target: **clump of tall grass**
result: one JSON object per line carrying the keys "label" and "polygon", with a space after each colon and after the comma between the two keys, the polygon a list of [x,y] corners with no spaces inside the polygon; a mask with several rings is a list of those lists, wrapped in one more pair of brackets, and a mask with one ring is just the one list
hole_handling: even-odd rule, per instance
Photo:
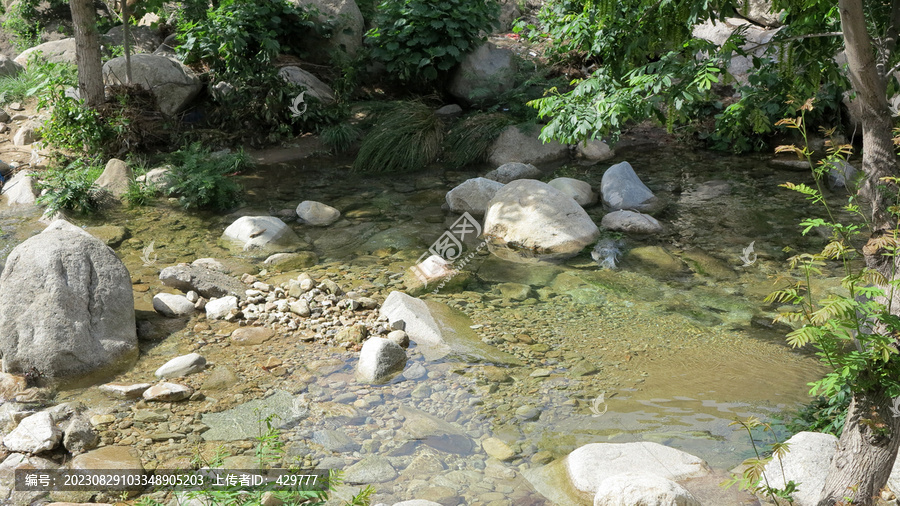
{"label": "clump of tall grass", "polygon": [[328,149],[336,153],[347,152],[359,136],[359,128],[349,122],[345,121],[327,126],[322,129],[320,135],[321,140]]}
{"label": "clump of tall grass", "polygon": [[440,152],[443,138],[443,125],[441,121],[428,106],[419,101],[395,102],[392,107],[379,115],[378,121],[363,141],[353,167],[354,171],[366,173],[397,173],[408,172],[422,168],[435,160]]}
{"label": "clump of tall grass", "polygon": [[444,149],[444,159],[453,168],[458,168],[476,162],[486,160],[489,149],[503,130],[514,122],[509,115],[502,113],[489,113],[485,114],[475,114],[462,119],[453,126],[448,134]]}

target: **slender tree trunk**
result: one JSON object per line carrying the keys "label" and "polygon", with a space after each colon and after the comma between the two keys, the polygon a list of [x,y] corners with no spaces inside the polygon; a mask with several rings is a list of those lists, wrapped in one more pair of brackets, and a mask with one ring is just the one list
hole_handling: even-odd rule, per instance
{"label": "slender tree trunk", "polygon": [[132,85],[131,53],[131,41],[130,18],[129,6],[127,0],[122,0],[123,37],[124,52],[126,73],[126,85]]}
{"label": "slender tree trunk", "polygon": [[[873,239],[897,227],[888,209],[897,194],[897,185],[881,181],[883,177],[900,175],[893,149],[891,134],[892,121],[886,97],[885,79],[876,66],[874,50],[865,22],[862,0],[839,0],[840,15],[851,82],[856,93],[861,112],[860,120],[863,131],[863,170],[867,177],[859,194],[872,204]],[[845,424],[818,506],[830,506],[838,504],[872,504],[889,477],[900,443],[900,419],[891,415],[892,400],[882,390],[876,391],[854,392]],[[893,279],[896,268],[893,257],[887,257],[874,241],[870,240],[864,251],[867,265],[881,272],[888,280]],[[892,313],[897,314],[900,305],[891,304]]]}
{"label": "slender tree trunk", "polygon": [[92,0],[69,0],[73,20],[76,44],[76,61],[78,69],[79,90],[80,96],[88,107],[95,107],[105,102],[105,93],[102,74],[102,67],[100,53],[100,40],[96,25],[96,14]]}

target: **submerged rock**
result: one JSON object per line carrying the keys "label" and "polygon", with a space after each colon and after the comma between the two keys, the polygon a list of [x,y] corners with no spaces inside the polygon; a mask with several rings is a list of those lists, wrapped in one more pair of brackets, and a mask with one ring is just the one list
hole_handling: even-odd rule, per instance
{"label": "submerged rock", "polygon": [[444,304],[433,301],[424,301],[394,290],[383,303],[380,311],[391,323],[401,320],[405,322],[405,331],[428,361],[437,360],[449,355],[471,360],[513,365],[522,365],[518,359],[489,345],[483,343],[476,333],[470,328],[472,324],[468,317]]}
{"label": "submerged rock", "polygon": [[272,216],[245,216],[238,219],[226,228],[222,236],[224,245],[238,247],[245,252],[253,254],[260,254],[266,257],[274,253],[283,252],[294,252],[305,246],[295,232],[280,219]]}
{"label": "submerged rock", "polygon": [[332,224],[340,218],[341,212],[335,208],[319,202],[313,201],[302,201],[296,209],[296,215],[306,224],[316,226],[327,226]]}
{"label": "submerged rock", "polygon": [[641,234],[645,235],[662,233],[664,229],[656,219],[649,215],[628,210],[617,210],[604,215],[601,221],[601,226],[608,230],[634,234]]}

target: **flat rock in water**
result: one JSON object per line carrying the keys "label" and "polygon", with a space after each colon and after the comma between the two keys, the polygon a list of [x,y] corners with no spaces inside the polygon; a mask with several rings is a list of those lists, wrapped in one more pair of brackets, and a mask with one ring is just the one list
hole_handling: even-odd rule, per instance
{"label": "flat rock in water", "polygon": [[284,390],[279,390],[274,394],[263,399],[255,399],[223,412],[203,414],[201,422],[211,428],[202,434],[203,441],[228,441],[248,439],[253,439],[259,435],[259,427],[267,417],[274,414],[273,425],[283,427],[307,416],[309,412],[295,400],[294,396]]}
{"label": "flat rock in water", "polygon": [[393,480],[398,474],[386,457],[378,455],[371,455],[345,469],[344,474],[344,481],[349,484],[360,484],[381,483]]}
{"label": "flat rock in water", "polygon": [[401,406],[397,411],[406,418],[403,423],[403,431],[413,439],[421,441],[435,449],[460,455],[467,455],[474,449],[474,443],[461,427],[441,419],[425,412],[409,406]]}
{"label": "flat rock in water", "polygon": [[322,446],[327,451],[339,453],[351,453],[360,450],[360,444],[354,441],[342,430],[320,430],[314,432],[311,438],[312,442]]}
{"label": "flat rock in water", "polygon": [[235,330],[231,335],[231,342],[236,345],[245,346],[261,344],[274,336],[274,330],[263,327],[242,327]]}
{"label": "flat rock in water", "polygon": [[120,383],[108,383],[99,386],[99,390],[103,392],[111,397],[119,399],[134,399],[142,396],[143,392],[153,385],[149,383],[128,384]]}
{"label": "flat rock in water", "polygon": [[187,386],[168,382],[162,382],[151,387],[143,392],[142,396],[146,401],[169,402],[175,402],[187,399],[193,394],[193,389]]}
{"label": "flat rock in water", "polygon": [[509,354],[482,342],[479,336],[471,329],[472,321],[462,313],[436,301],[424,301],[394,290],[390,294],[380,309],[381,314],[387,317],[391,323],[402,319],[406,324],[406,331],[410,339],[416,343],[418,348],[429,361],[437,360],[449,355],[471,360],[510,365],[522,365],[521,361]]}

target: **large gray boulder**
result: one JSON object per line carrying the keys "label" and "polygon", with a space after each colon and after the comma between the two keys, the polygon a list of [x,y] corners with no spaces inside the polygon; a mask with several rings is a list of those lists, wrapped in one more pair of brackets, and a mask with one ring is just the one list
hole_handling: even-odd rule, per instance
{"label": "large gray boulder", "polygon": [[318,22],[325,22],[330,18],[335,24],[331,36],[326,38],[311,33],[305,36],[302,45],[311,49],[307,59],[315,63],[324,64],[331,64],[335,55],[342,54],[352,57],[356,55],[362,46],[365,29],[365,20],[355,0],[290,0],[293,4],[312,8],[320,13],[312,19]]}
{"label": "large gray boulder", "polygon": [[[306,89],[307,96],[316,98],[323,104],[327,105],[333,103],[335,99],[333,92],[329,86],[312,74],[295,66],[285,66],[279,70],[279,74],[285,81],[302,87]],[[302,109],[302,105],[297,107]]]}
{"label": "large gray boulder", "polygon": [[23,71],[24,67],[20,64],[11,59],[4,55],[0,55],[0,77],[14,76]]}
{"label": "large gray boulder", "polygon": [[810,432],[799,432],[785,442],[789,447],[789,451],[780,461],[776,458],[767,464],[764,471],[764,477],[772,487],[783,488],[788,481],[793,481],[800,484],[797,491],[791,495],[796,506],[814,506],[818,504],[819,497],[824,489],[826,478],[831,465],[831,461],[837,449],[838,438],[829,434]]}
{"label": "large gray boulder", "polygon": [[538,165],[561,161],[567,159],[569,155],[568,147],[555,141],[544,143],[539,137],[540,130],[536,127],[523,130],[514,124],[502,131],[489,151],[488,159],[490,163],[498,166],[508,162],[520,162]]}
{"label": "large gray boulder", "polygon": [[485,178],[478,178],[468,179],[448,192],[446,195],[446,201],[451,211],[457,213],[462,213],[467,212],[476,216],[483,216],[486,211],[489,202],[505,184]]}
{"label": "large gray boulder", "polygon": [[133,296],[129,272],[111,249],[101,241],[68,222],[57,220],[41,233],[28,239],[12,250],[0,278],[0,334],[0,350],[3,356],[3,371],[22,374],[34,367],[46,377],[71,383],[88,383],[102,376],[112,375],[130,366],[138,355]]}
{"label": "large gray boulder", "polygon": [[485,217],[483,236],[487,242],[489,250],[500,258],[519,262],[552,261],[573,257],[599,237],[599,230],[584,210],[574,199],[543,182],[523,178],[508,184],[498,191],[490,203]]}
{"label": "large gray boulder", "polygon": [[515,84],[516,65],[513,53],[510,49],[496,47],[493,43],[486,42],[464,58],[452,75],[448,89],[449,93],[463,103],[469,105],[485,104],[495,102],[501,94],[513,88]]}
{"label": "large gray boulder", "polygon": [[[131,56],[132,82],[141,86],[150,91],[156,99],[159,110],[165,115],[172,116],[185,109],[190,102],[202,89],[202,84],[198,76],[191,70],[177,60],[160,55],[146,54],[136,54]],[[126,79],[125,57],[117,57],[105,63],[102,70],[105,85],[123,85]]]}
{"label": "large gray boulder", "polygon": [[712,473],[705,461],[688,453],[653,442],[635,442],[622,444],[610,443],[593,443],[582,446],[571,452],[565,459],[566,472],[573,487],[580,492],[594,496],[600,489],[601,484],[609,478],[622,473],[644,473],[659,476],[672,481],[677,481],[706,476]]}
{"label": "large gray boulder", "polygon": [[739,18],[727,18],[723,20],[709,20],[693,27],[693,37],[708,40],[721,47],[736,30],[741,30],[746,42],[741,48],[749,54],[745,56],[733,54],[728,65],[727,72],[740,84],[745,85],[749,83],[749,75],[754,71],[753,58],[775,58],[774,48],[769,43],[780,28],[769,29],[761,27],[747,20]]}
{"label": "large gray boulder", "polygon": [[700,506],[700,504],[689,491],[674,481],[651,473],[629,472],[615,475],[604,480],[600,485],[593,502],[593,506],[622,506],[645,505],[674,506]]}
{"label": "large gray boulder", "polygon": [[[130,47],[132,54],[153,53],[160,45],[162,41],[158,31],[153,29],[148,26],[131,26],[129,31],[130,33]],[[102,38],[103,44],[107,46],[124,46],[125,39],[123,26],[119,25],[110,29]]]}
{"label": "large gray boulder", "polygon": [[662,203],[640,179],[628,162],[622,162],[608,168],[604,173],[601,180],[601,193],[604,206],[612,211],[625,209],[647,213],[652,213],[661,209]]}
{"label": "large gray boulder", "polygon": [[74,38],[66,38],[58,40],[46,42],[25,50],[15,58],[15,62],[27,68],[28,62],[32,54],[40,53],[40,58],[51,63],[65,63],[75,65],[76,61],[75,53],[76,47]]}

